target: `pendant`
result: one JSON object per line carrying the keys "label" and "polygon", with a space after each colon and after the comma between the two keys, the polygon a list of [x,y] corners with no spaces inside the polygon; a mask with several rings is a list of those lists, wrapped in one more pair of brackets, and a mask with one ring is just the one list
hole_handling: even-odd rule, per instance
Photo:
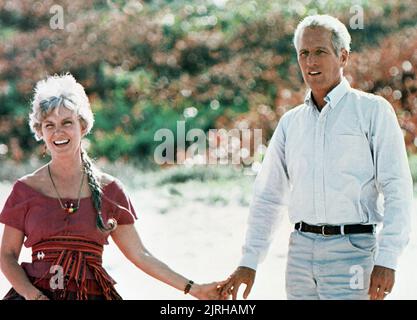
{"label": "pendant", "polygon": [[74,204],[71,202],[67,202],[65,205],[65,209],[64,209],[68,214],[75,213],[78,209],[78,207],[74,207]]}
{"label": "pendant", "polygon": [[65,211],[70,214],[73,213],[75,213],[77,210],[77,208],[66,208]]}

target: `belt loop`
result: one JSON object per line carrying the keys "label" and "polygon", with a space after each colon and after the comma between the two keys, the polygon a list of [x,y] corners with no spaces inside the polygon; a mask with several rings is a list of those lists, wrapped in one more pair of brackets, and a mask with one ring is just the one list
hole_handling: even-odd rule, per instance
{"label": "belt loop", "polygon": [[340,231],[342,235],[345,235],[344,229],[344,225],[341,225],[340,227]]}

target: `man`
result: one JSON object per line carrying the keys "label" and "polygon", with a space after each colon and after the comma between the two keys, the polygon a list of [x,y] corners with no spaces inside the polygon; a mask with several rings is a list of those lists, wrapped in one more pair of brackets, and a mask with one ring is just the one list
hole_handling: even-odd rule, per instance
{"label": "man", "polygon": [[[290,237],[286,276],[287,299],[383,299],[393,288],[399,254],[408,242],[413,197],[412,182],[402,133],[392,106],[384,98],[352,89],[342,73],[349,56],[351,38],[345,26],[337,19],[327,15],[316,15],[305,18],[298,26],[294,35],[294,43],[304,80],[310,89],[303,104],[289,111],[281,118],[272,138],[260,172],[256,178],[242,259],[238,267],[222,290],[236,298],[239,287],[242,283],[247,284],[243,296],[247,298],[254,283],[257,265],[264,259],[280,217],[286,208],[295,227]],[[383,226],[377,241],[375,227],[381,222]]]}

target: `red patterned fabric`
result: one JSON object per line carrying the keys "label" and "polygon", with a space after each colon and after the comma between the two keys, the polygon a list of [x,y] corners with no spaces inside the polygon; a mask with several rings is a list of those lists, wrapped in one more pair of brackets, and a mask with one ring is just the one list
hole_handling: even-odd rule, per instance
{"label": "red patterned fabric", "polygon": [[[90,197],[80,199],[80,208],[74,213],[69,214],[62,209],[57,198],[47,196],[34,189],[18,179],[0,214],[0,222],[19,230],[23,232],[25,237],[24,245],[34,249],[45,241],[58,238],[80,238],[100,246],[108,244],[109,231],[104,233],[96,227],[96,220],[97,214]],[[137,216],[129,198],[119,183],[115,181],[103,187],[102,213],[104,222],[113,217],[120,225],[127,224],[133,224]],[[64,250],[63,262],[73,261],[79,263],[83,263],[83,256],[87,267],[78,266],[83,270],[82,278],[84,282],[83,289],[87,288],[88,294],[102,294],[102,287],[106,290],[109,283],[116,283],[105,272],[98,261],[93,261],[91,257],[85,259],[83,251],[79,251],[78,258],[74,259],[74,248],[71,246]],[[30,279],[38,279],[37,285],[44,287],[49,286],[49,279],[51,275],[45,277],[50,271],[53,261],[49,259],[33,259],[32,263],[22,262],[22,267]],[[68,281],[68,290],[72,292],[77,289],[77,283],[73,281]],[[76,202],[78,199],[61,199],[65,202],[69,201]],[[107,291],[106,295],[112,295],[111,291]],[[85,291],[82,296],[85,297]]]}
{"label": "red patterned fabric", "polygon": [[[53,237],[37,244],[32,247],[32,261],[42,260],[48,262],[53,266],[57,266],[61,268],[61,273],[55,273],[54,276],[58,277],[62,277],[62,288],[56,288],[58,298],[63,300],[67,298],[69,292],[76,292],[75,300],[88,300],[88,295],[93,293],[88,291],[86,272],[89,267],[100,289],[102,295],[108,300],[121,300],[120,296],[114,288],[115,281],[109,276],[102,266],[102,258],[103,246],[81,237]],[[50,279],[47,283],[46,290],[51,290],[51,286],[49,282],[52,275],[52,272],[47,272],[40,278],[35,281],[34,285],[42,283],[45,285],[45,279]],[[71,282],[73,288],[68,287]],[[59,286],[59,281],[56,282],[57,286]]]}

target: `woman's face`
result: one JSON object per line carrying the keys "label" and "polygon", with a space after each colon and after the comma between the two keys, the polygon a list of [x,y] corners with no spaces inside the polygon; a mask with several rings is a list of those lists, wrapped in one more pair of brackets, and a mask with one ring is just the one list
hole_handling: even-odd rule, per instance
{"label": "woman's face", "polygon": [[64,107],[60,107],[50,113],[41,123],[40,134],[52,156],[74,155],[80,152],[80,146],[81,140],[85,133],[85,129],[83,128],[77,115],[72,111]]}

